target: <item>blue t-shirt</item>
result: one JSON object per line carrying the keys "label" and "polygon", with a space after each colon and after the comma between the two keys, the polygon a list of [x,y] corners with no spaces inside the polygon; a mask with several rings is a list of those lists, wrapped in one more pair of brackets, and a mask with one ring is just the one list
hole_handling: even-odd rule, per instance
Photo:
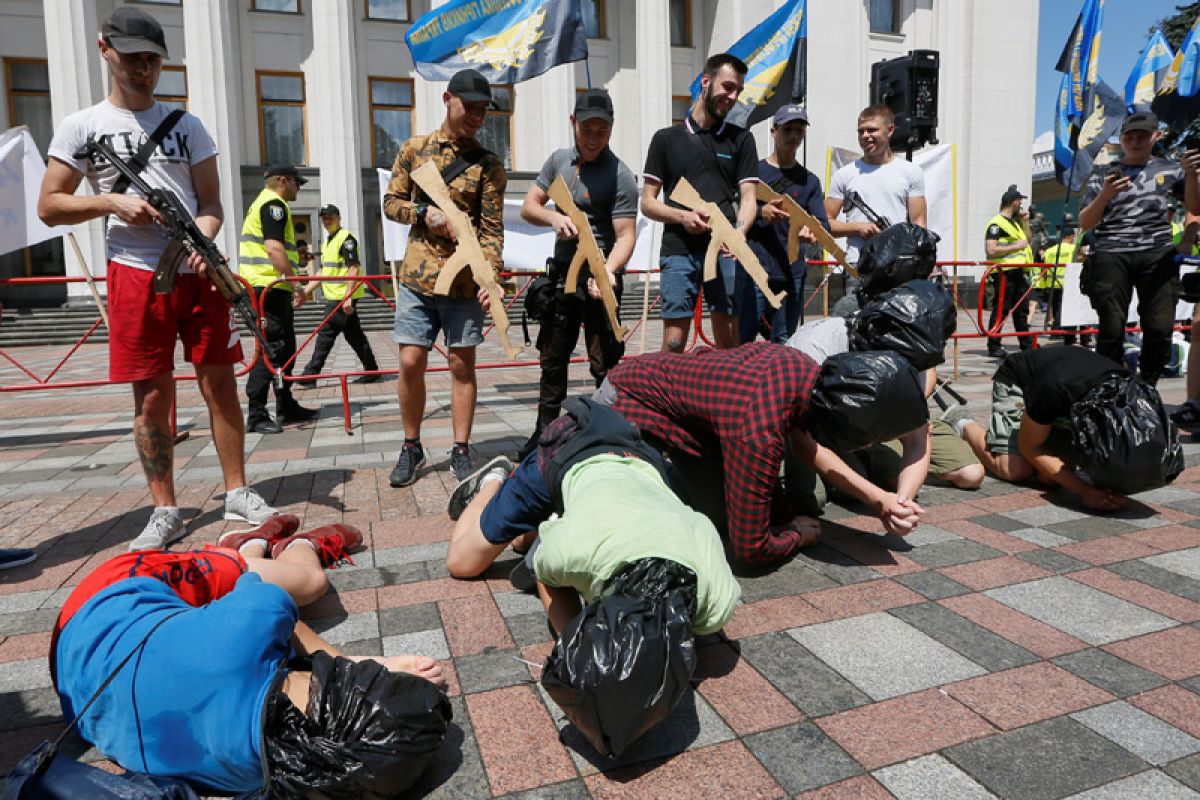
{"label": "blue t-shirt", "polygon": [[263,786],[261,759],[261,715],[278,670],[289,656],[291,636],[298,617],[297,606],[282,588],[262,582],[259,576],[249,572],[239,579],[234,591],[206,605],[192,608],[162,582],[149,578],[131,578],[109,586],[84,604],[61,632],[56,648],[60,698],[65,718],[71,720],[115,667],[162,618],[183,611],[154,632],[142,652],[125,666],[80,722],[81,735],[126,769],[185,779],[202,786],[232,792],[249,791]]}
{"label": "blue t-shirt", "polygon": [[[784,170],[764,159],[758,162],[758,170],[761,180],[779,193],[788,195],[803,209],[813,216],[828,230],[829,225],[824,205],[824,199],[819,179],[802,165],[795,164]],[[787,240],[789,224],[787,220],[773,225],[766,223],[760,215],[748,233],[748,241],[771,278],[777,281],[784,280],[790,271],[806,266],[803,256],[803,243],[801,250],[801,260],[794,264],[790,264],[787,256]]]}

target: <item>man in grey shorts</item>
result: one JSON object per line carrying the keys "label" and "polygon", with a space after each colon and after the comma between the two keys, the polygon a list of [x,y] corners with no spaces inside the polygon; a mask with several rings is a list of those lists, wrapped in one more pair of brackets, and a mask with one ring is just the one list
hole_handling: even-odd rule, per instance
{"label": "man in grey shorts", "polygon": [[454,203],[471,217],[482,250],[497,272],[502,268],[503,230],[503,196],[508,178],[499,159],[480,145],[475,136],[483,124],[492,97],[487,80],[475,70],[464,70],[453,76],[443,97],[447,112],[442,126],[430,134],[409,139],[401,147],[392,168],[392,175],[384,200],[384,212],[389,218],[412,227],[401,268],[393,336],[399,347],[400,368],[398,393],[405,440],[396,466],[389,477],[392,487],[410,486],[427,459],[420,441],[420,429],[425,407],[425,378],[428,356],[439,331],[444,332],[451,383],[451,408],[454,443],[449,466],[459,481],[474,471],[467,447],[476,403],[475,348],[481,343],[487,295],[464,269],[454,280],[448,296],[434,296],[434,285],[447,259],[455,252],[456,241],[448,219],[411,181],[411,171],[431,160],[443,175]]}

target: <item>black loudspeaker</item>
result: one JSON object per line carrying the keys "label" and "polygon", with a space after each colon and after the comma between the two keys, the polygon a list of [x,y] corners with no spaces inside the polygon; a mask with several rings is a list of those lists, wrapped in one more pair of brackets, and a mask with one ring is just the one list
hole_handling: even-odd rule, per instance
{"label": "black loudspeaker", "polygon": [[896,128],[891,140],[892,149],[912,152],[927,143],[936,145],[939,52],[931,50],[913,50],[905,56],[872,64],[870,95],[872,104],[885,104],[894,112]]}

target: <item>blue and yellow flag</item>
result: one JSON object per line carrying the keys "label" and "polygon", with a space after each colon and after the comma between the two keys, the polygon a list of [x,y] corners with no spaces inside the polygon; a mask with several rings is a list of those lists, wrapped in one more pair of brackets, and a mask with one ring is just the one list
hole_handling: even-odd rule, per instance
{"label": "blue and yellow flag", "polygon": [[1200,50],[1200,17],[1198,17],[1184,39],[1169,67],[1158,94],[1166,94],[1174,92],[1183,97],[1195,96],[1200,90]]}
{"label": "blue and yellow flag", "polygon": [[1134,67],[1125,86],[1125,102],[1130,112],[1149,110],[1154,97],[1163,89],[1168,72],[1175,58],[1175,54],[1160,30],[1155,30]]}
{"label": "blue and yellow flag", "polygon": [[531,79],[560,64],[587,59],[587,46],[579,0],[457,0],[431,10],[413,23],[405,36],[418,74],[429,80],[447,80],[460,70],[475,68],[492,83],[507,84]]}
{"label": "blue and yellow flag", "polygon": [[1091,107],[1090,95],[1098,80],[1099,55],[1103,17],[1103,0],[1084,0],[1082,9],[1056,65],[1056,70],[1064,73],[1068,76],[1066,115],[1072,124],[1081,126]]}
{"label": "blue and yellow flag", "polygon": [[1118,130],[1125,117],[1125,109],[1122,97],[1102,81],[1095,85],[1090,95],[1092,106],[1080,127],[1074,128],[1066,113],[1069,101],[1070,85],[1070,76],[1064,74],[1060,88],[1055,128],[1055,167],[1057,180],[1073,192],[1080,190],[1093,171],[1095,159],[1105,144]]}
{"label": "blue and yellow flag", "polygon": [[[796,57],[798,43],[807,38],[806,0],[793,0],[778,9],[734,44],[727,51],[746,62],[749,68],[744,87],[737,104],[726,117],[728,122],[745,127],[772,116],[780,106],[790,101],[796,70],[801,69]],[[691,83],[691,94],[693,102],[700,96],[702,74]]]}

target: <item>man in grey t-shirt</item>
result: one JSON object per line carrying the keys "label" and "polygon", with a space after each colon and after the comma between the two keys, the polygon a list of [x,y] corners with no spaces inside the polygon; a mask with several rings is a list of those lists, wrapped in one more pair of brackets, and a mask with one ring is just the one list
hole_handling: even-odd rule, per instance
{"label": "man in grey t-shirt", "polygon": [[553,228],[557,236],[554,254],[547,267],[550,279],[555,282],[556,291],[540,327],[537,339],[541,370],[536,428],[521,453],[522,457],[533,449],[543,428],[557,418],[566,395],[569,363],[582,322],[591,372],[598,386],[624,353],[624,345],[611,330],[598,288],[585,263],[577,292],[565,295],[562,289],[578,244],[578,232],[568,216],[548,206],[550,185],[561,176],[569,188],[575,204],[587,216],[597,243],[606,257],[606,271],[619,301],[622,286],[621,276],[635,246],[638,191],[633,173],[608,147],[614,118],[612,102],[606,90],[590,89],[579,95],[571,120],[576,146],[555,151],[547,160],[526,196],[520,213],[531,224]]}
{"label": "man in grey t-shirt", "polygon": [[1120,161],[1097,168],[1085,186],[1079,225],[1094,232],[1094,247],[1086,262],[1081,284],[1100,320],[1096,351],[1123,365],[1124,330],[1133,289],[1138,291],[1140,324],[1144,332],[1139,371],[1146,382],[1155,384],[1169,358],[1179,271],[1167,212],[1170,196],[1182,182],[1186,209],[1200,215],[1200,184],[1197,180],[1200,151],[1189,150],[1179,164],[1151,155],[1154,144],[1161,137],[1156,116],[1149,111],[1131,114],[1121,127],[1120,141],[1124,154]]}

